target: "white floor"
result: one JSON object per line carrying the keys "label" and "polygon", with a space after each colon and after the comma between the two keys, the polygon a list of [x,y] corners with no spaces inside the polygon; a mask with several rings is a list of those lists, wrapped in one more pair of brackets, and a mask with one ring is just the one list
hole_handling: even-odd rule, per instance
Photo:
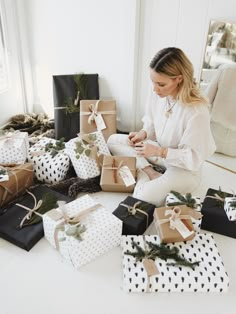
{"label": "white floor", "polygon": [[[185,293],[128,294],[122,291],[121,248],[116,248],[77,271],[63,261],[58,253],[43,238],[29,253],[5,241],[0,238],[0,314],[55,314],[74,313],[85,314],[89,313],[104,314],[116,314],[125,313],[134,314],[155,313],[176,314],[180,313],[203,314],[235,314],[236,280],[236,252],[235,248],[236,240],[231,238],[215,234],[214,236],[230,279],[230,287],[228,292],[223,294]],[[236,191],[236,179],[235,174],[205,162],[203,180],[201,186],[194,194],[203,199],[209,187],[218,189],[220,185],[222,190],[230,192]],[[123,193],[107,193],[102,192],[92,195],[112,212],[120,201],[127,196]],[[155,229],[152,224],[146,233],[154,233]]]}

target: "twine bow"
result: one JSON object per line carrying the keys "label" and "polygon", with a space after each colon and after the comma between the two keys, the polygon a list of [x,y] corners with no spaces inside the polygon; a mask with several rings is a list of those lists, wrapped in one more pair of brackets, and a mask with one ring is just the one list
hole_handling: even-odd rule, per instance
{"label": "twine bow", "polygon": [[224,202],[225,198],[224,197],[220,197],[216,192],[214,195],[214,196],[209,195],[205,197],[208,198],[209,198],[217,200],[221,202]]}
{"label": "twine bow", "polygon": [[118,179],[117,181],[117,171],[119,175],[120,173],[121,168],[123,165],[123,160],[121,161],[120,162],[118,166],[116,166],[115,162],[115,158],[113,158],[112,164],[111,166],[105,165],[104,164],[104,169],[109,170],[113,170],[113,175],[114,183],[117,183]]}
{"label": "twine bow", "polygon": [[91,124],[93,122],[95,122],[95,119],[98,114],[98,105],[100,101],[99,99],[95,104],[90,104],[89,107],[90,112],[91,112],[88,118],[88,123]]}
{"label": "twine bow", "polygon": [[134,216],[134,217],[138,218],[140,217],[136,217],[137,212],[142,214],[146,216],[146,230],[148,226],[148,221],[149,217],[147,213],[143,210],[137,207],[141,204],[141,201],[139,201],[137,202],[132,206],[122,203],[120,205],[126,208],[127,208],[128,213],[127,214],[125,217],[129,216],[130,215]]}
{"label": "twine bow", "polygon": [[34,204],[33,208],[30,208],[21,204],[17,203],[15,204],[18,206],[28,211],[28,212],[23,218],[20,223],[20,228],[22,228],[25,221],[25,220],[29,220],[31,218],[32,214],[35,214],[41,217],[43,216],[39,213],[37,211],[41,206],[43,202],[40,199],[37,203],[37,200],[33,193],[32,193],[27,190],[26,191],[27,193],[32,196],[34,200]]}

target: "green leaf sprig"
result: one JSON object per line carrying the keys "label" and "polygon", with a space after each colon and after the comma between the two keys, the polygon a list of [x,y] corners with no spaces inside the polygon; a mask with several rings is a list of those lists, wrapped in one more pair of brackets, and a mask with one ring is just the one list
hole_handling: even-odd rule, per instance
{"label": "green leaf sprig", "polygon": [[173,190],[169,192],[172,193],[179,201],[168,203],[168,206],[172,206],[185,205],[188,207],[192,208],[196,208],[197,206],[196,200],[193,198],[191,193],[188,193],[184,196],[178,192]]}
{"label": "green leaf sprig", "polygon": [[[74,150],[76,154],[76,158],[79,159],[84,154],[88,157],[90,156],[92,151],[90,146],[91,144],[87,141],[83,139],[80,140],[75,142],[75,144],[76,148]],[[96,134],[89,134],[88,136],[89,140],[93,142],[97,139]]]}
{"label": "green leaf sprig", "polygon": [[45,150],[46,152],[50,152],[50,153],[52,157],[56,156],[59,152],[61,150],[65,149],[65,144],[64,142],[65,138],[61,138],[61,139],[55,142],[55,144],[54,144],[51,142],[47,143],[45,146]]}

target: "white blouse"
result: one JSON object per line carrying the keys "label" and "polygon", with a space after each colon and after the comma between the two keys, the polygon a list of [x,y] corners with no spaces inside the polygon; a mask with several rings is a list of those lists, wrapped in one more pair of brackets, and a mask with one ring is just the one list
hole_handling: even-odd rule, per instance
{"label": "white blouse", "polygon": [[167,119],[165,113],[167,109],[167,99],[159,97],[155,92],[151,91],[149,95],[144,116],[142,120],[144,124],[143,128],[147,133],[147,138],[156,141],[162,147],[168,148],[166,160],[167,165],[179,167],[192,171],[198,171],[201,167],[204,161],[213,154],[216,148],[211,132],[210,125],[210,119],[209,110],[206,105],[195,105],[187,106],[182,104],[178,101],[174,106],[171,113]]}

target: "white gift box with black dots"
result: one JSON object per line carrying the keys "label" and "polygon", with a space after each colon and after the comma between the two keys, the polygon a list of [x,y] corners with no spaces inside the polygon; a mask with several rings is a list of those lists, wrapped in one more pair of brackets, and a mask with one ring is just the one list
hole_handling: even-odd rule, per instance
{"label": "white gift box with black dots", "polygon": [[40,181],[51,184],[59,182],[65,179],[70,166],[70,157],[66,154],[65,149],[60,151],[53,157],[50,152],[45,152],[45,145],[49,143],[55,144],[56,140],[44,137],[40,140],[29,149],[28,154],[28,162],[33,163],[33,167],[35,174],[36,178]]}
{"label": "white gift box with black dots", "polygon": [[[76,146],[76,142],[80,142],[81,140],[79,133],[77,138],[72,139],[66,143],[66,150],[70,158],[76,173],[78,177],[84,179],[93,178],[100,175],[101,171],[101,165],[98,164],[97,160],[96,160],[85,154],[81,154],[80,158],[77,158],[77,153],[75,152]],[[97,131],[89,134],[94,135],[96,136],[96,140],[94,140],[94,144],[97,148],[98,152],[98,156],[101,155],[111,155],[103,135],[101,131]]]}
{"label": "white gift box with black dots", "polygon": [[[166,198],[165,205],[166,206],[172,206],[171,203],[180,202],[180,201],[174,194],[170,193],[168,193]],[[192,217],[192,220],[193,227],[196,233],[200,232],[202,220],[202,218],[196,219]],[[193,200],[194,198],[196,202],[195,207],[194,209],[198,212],[201,212],[201,208],[202,206],[201,201],[199,197],[194,197],[193,195]],[[187,195],[183,195],[184,197]]]}
{"label": "white gift box with black dots", "polygon": [[[98,208],[90,212],[80,220],[81,225],[85,227],[85,231],[81,235],[82,240],[78,240],[73,236],[69,236],[62,230],[58,232],[56,237],[58,240],[59,251],[64,260],[68,262],[77,269],[93,260],[97,257],[102,255],[120,244],[122,232],[122,221],[111,213],[87,194],[65,205],[65,208],[68,216],[74,216],[95,205],[100,205]],[[56,248],[55,233],[56,228],[62,223],[61,219],[56,221],[51,218],[50,213],[43,215],[43,221],[45,237],[54,248]]]}
{"label": "white gift box with black dots", "polygon": [[27,132],[17,132],[12,134],[12,137],[7,138],[1,137],[0,142],[0,164],[23,164],[26,160],[29,147],[28,134]]}
{"label": "white gift box with black dots", "polygon": [[232,221],[236,221],[236,206],[234,205],[232,205],[232,203],[236,204],[236,198],[235,196],[233,197],[226,197],[224,201],[224,209],[227,215],[229,220]]}
{"label": "white gift box with black dots", "polygon": [[123,290],[126,292],[227,292],[229,284],[229,279],[212,234],[197,234],[193,240],[186,242],[173,243],[166,245],[170,248],[174,246],[178,248],[181,256],[191,262],[200,261],[199,265],[193,268],[182,266],[168,266],[167,262],[173,262],[173,260],[163,260],[156,257],[155,264],[160,274],[148,277],[147,273],[144,267],[143,261],[138,261],[132,256],[124,254],[128,249],[131,252],[136,251],[132,244],[132,240],[144,249],[144,236],[146,242],[148,241],[156,244],[160,243],[159,237],[154,235],[136,236],[122,236],[123,271]]}

